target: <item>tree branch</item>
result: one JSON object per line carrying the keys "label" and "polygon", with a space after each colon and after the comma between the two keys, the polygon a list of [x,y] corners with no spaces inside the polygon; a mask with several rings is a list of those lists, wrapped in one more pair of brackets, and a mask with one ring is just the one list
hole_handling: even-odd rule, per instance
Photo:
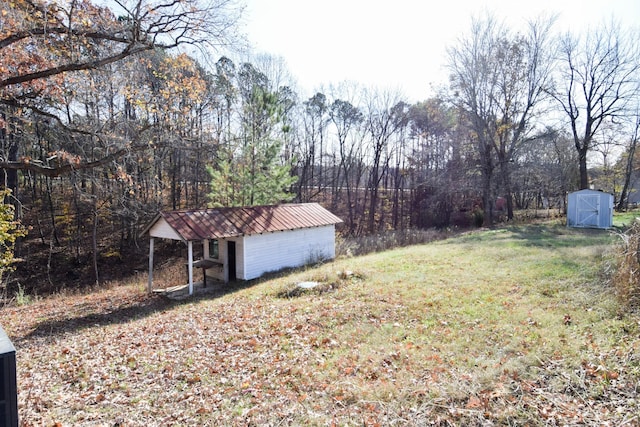
{"label": "tree branch", "polygon": [[66,163],[55,166],[47,165],[40,161],[36,161],[29,159],[23,159],[16,161],[4,161],[0,160],[0,169],[9,170],[29,171],[52,178],[66,175],[72,172],[91,169],[103,166],[129,153],[141,151],[150,147],[146,144],[142,144],[131,147],[123,147],[99,159],[93,161],[74,163]]}
{"label": "tree branch", "polygon": [[35,72],[15,76],[0,80],[0,88],[31,81],[50,77],[67,72],[75,71],[90,70],[119,61],[134,54],[153,49],[154,45],[137,45],[131,44],[117,54],[89,61],[76,63],[69,63]]}

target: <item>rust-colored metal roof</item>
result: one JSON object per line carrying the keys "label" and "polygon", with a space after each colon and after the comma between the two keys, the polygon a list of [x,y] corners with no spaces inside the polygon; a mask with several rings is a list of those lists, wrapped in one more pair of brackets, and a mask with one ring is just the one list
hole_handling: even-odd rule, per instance
{"label": "rust-colored metal roof", "polygon": [[314,203],[301,203],[264,206],[217,208],[198,210],[182,210],[161,212],[147,228],[148,231],[157,221],[161,217],[186,241],[193,241],[207,239],[215,239],[282,231],[323,226],[341,223],[342,220],[318,204]]}

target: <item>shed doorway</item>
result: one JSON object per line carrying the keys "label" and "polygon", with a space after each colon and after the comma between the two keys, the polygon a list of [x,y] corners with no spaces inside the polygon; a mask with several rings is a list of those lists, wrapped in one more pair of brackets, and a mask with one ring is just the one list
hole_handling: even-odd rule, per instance
{"label": "shed doorway", "polygon": [[600,196],[597,194],[577,194],[577,225],[584,227],[597,227],[600,211]]}
{"label": "shed doorway", "polygon": [[237,279],[236,268],[236,242],[232,241],[228,241],[227,244],[228,273],[229,277],[228,276],[229,281],[234,281]]}
{"label": "shed doorway", "polygon": [[569,194],[567,208],[567,226],[572,227],[594,228],[607,229],[613,227],[613,212],[614,198],[612,194],[589,189],[583,189]]}

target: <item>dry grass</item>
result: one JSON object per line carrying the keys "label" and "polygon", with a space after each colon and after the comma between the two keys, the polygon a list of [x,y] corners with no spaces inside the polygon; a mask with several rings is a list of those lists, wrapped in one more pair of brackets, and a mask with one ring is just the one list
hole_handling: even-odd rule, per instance
{"label": "dry grass", "polygon": [[615,272],[613,282],[620,301],[626,310],[636,310],[640,308],[640,220],[636,219],[626,231],[619,233],[620,245],[615,262]]}
{"label": "dry grass", "polygon": [[[557,223],[478,232],[447,240],[338,261],[253,282],[243,287],[221,287],[219,292],[176,303],[144,294],[144,281],[90,294],[43,299],[22,307],[3,308],[2,323],[18,349],[20,415],[24,425],[208,425],[610,425],[638,425],[640,408],[637,395],[640,384],[640,318],[623,312],[602,277],[603,256],[615,239],[607,231],[569,230]],[[289,294],[297,282],[314,280],[322,284],[317,291]]]}
{"label": "dry grass", "polygon": [[384,251],[395,248],[427,243],[449,237],[452,233],[446,230],[426,229],[427,230],[413,229],[404,229],[400,230],[391,230],[371,235],[355,237],[339,237],[336,243],[336,256],[343,257],[359,256],[371,253]]}

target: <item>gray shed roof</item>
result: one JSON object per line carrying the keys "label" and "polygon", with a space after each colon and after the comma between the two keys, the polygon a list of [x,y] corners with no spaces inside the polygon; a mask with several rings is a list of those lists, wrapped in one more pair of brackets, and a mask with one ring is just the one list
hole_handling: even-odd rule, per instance
{"label": "gray shed roof", "polygon": [[318,204],[314,203],[303,203],[262,206],[216,208],[200,210],[181,210],[160,212],[149,225],[145,228],[144,233],[148,232],[160,219],[164,219],[169,226],[185,241],[194,241],[208,239],[216,239],[240,236],[323,226],[341,224],[342,220]]}

